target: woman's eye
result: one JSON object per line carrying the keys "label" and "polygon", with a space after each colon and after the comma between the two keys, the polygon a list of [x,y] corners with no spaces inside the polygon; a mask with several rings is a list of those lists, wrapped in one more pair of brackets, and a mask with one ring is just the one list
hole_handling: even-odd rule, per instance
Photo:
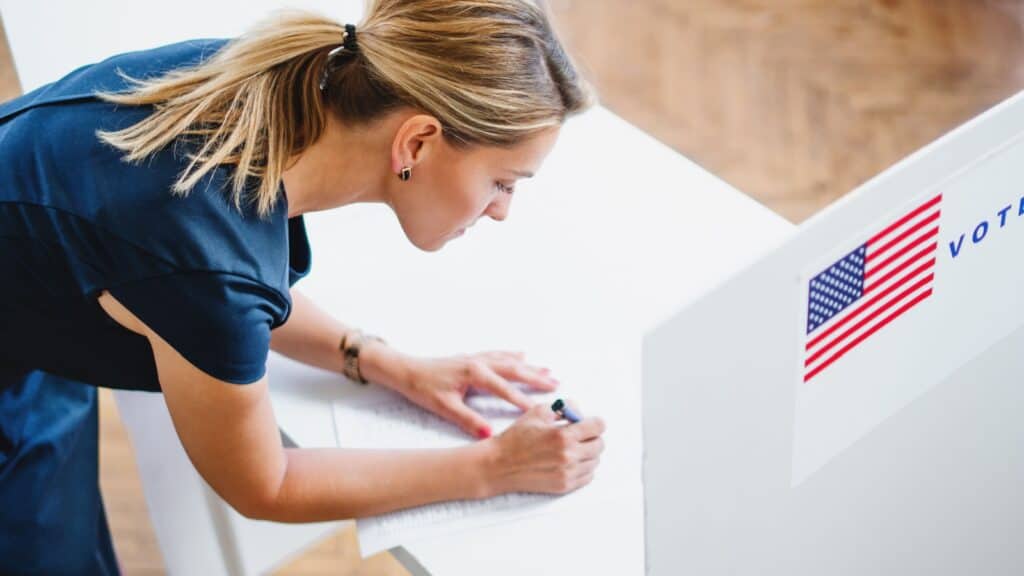
{"label": "woman's eye", "polygon": [[513,191],[513,186],[508,186],[503,183],[499,181],[495,181],[495,186],[498,191],[511,194]]}

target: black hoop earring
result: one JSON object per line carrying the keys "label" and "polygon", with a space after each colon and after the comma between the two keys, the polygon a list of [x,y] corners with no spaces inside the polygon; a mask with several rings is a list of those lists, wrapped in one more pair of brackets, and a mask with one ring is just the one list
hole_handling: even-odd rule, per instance
{"label": "black hoop earring", "polygon": [[408,181],[411,177],[411,167],[406,166],[401,169],[399,174],[399,178],[403,181]]}

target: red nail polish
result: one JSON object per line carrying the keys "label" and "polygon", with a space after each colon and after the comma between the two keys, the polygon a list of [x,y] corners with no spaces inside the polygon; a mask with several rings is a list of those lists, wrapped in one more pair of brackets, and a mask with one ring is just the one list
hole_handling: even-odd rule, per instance
{"label": "red nail polish", "polygon": [[480,428],[477,433],[480,439],[488,439],[491,435],[491,429],[485,426]]}

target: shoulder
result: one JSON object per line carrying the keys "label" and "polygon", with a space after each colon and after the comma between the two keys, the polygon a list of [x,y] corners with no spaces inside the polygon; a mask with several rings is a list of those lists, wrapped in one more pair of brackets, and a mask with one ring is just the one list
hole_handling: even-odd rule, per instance
{"label": "shoulder", "polygon": [[228,43],[231,39],[196,39],[114,55],[101,61],[84,65],[53,82],[42,86],[10,101],[0,104],[0,123],[21,112],[40,106],[51,105],[76,100],[93,98],[97,92],[119,92],[130,88],[130,78],[143,79],[159,76],[176,69],[195,66],[210,58]]}
{"label": "shoulder", "polygon": [[[167,193],[188,161],[187,152],[174,145],[138,165],[123,162],[123,152],[99,140],[98,132],[119,130],[132,126],[152,113],[152,106],[118,106],[95,96],[102,91],[116,92],[129,86],[128,77],[139,79],[160,75],[177,68],[198,64],[225,44],[228,40],[190,40],[164,46],[113,56],[100,62],[83,66],[60,79],[13,100],[0,105],[0,160],[11,169],[0,172],[0,201],[13,199],[60,209],[89,219],[93,211],[105,205],[97,196],[113,195],[124,201],[130,193],[137,201],[149,188]],[[224,179],[220,174],[212,174],[206,183],[207,188]]]}
{"label": "shoulder", "polygon": [[26,134],[21,138],[0,126],[0,159],[10,169],[0,171],[0,203],[9,202],[61,214],[77,226],[94,227],[140,249],[167,265],[167,269],[220,271],[248,277],[275,287],[285,286],[289,231],[286,202],[283,196],[267,217],[261,219],[252,206],[235,207],[230,198],[233,172],[231,166],[219,166],[210,171],[185,195],[174,193],[173,186],[188,162],[187,152],[171,145],[139,163],[124,162],[121,152],[97,139],[95,129],[111,120],[87,104],[53,111],[47,121],[25,127]]}
{"label": "shoulder", "polygon": [[[208,59],[222,49],[232,39],[220,38],[208,38],[206,39],[192,39],[170,44],[114,55],[91,66],[83,67],[66,77],[65,81],[72,83],[78,80],[76,73],[84,80],[89,74],[108,75],[112,71],[120,75],[127,75],[131,77],[152,77],[180,68],[198,65]],[[115,85],[102,88],[112,90],[119,87]]]}
{"label": "shoulder", "polygon": [[[94,98],[96,90],[116,90],[125,85],[124,75],[143,79],[204,61],[230,41],[225,39],[199,39],[118,55],[79,69],[52,84],[0,108],[0,157],[11,170],[0,171],[0,202],[12,201],[58,211],[113,234],[163,263],[162,270],[207,270],[243,276],[279,291],[287,291],[290,227],[287,222],[284,196],[269,217],[261,219],[249,205],[238,208],[229,201],[233,170],[229,165],[211,170],[187,195],[175,195],[172,187],[189,162],[187,145],[172,144],[138,164],[123,161],[122,152],[98,139],[98,130],[112,131],[130,126],[151,114],[151,106],[119,106]],[[3,121],[4,111],[12,121]]]}

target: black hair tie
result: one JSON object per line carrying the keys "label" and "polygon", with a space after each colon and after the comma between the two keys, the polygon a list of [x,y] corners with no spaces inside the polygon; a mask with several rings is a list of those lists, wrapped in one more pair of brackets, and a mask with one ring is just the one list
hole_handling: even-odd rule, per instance
{"label": "black hair tie", "polygon": [[342,45],[331,50],[328,54],[324,68],[320,78],[319,87],[321,91],[325,90],[329,74],[333,69],[333,63],[336,57],[342,54],[350,55],[358,52],[358,45],[356,39],[356,27],[352,24],[345,24],[345,32]]}
{"label": "black hair tie", "polygon": [[343,48],[347,51],[352,52],[356,52],[358,48],[356,37],[356,27],[352,24],[345,24],[345,36],[343,42]]}

